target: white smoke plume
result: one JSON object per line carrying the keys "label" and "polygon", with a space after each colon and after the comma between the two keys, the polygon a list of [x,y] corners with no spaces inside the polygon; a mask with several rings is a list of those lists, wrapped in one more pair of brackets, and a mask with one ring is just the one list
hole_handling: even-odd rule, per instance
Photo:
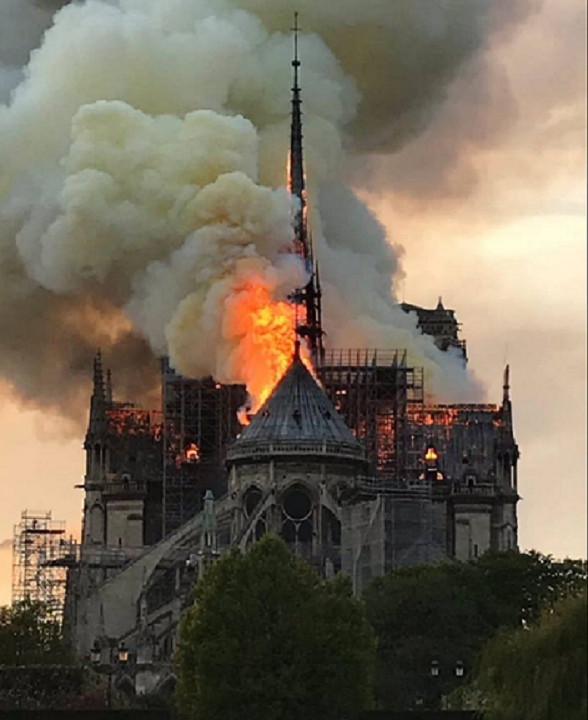
{"label": "white smoke plume", "polygon": [[[485,43],[526,9],[526,1],[450,0],[435,6],[427,0],[320,0],[89,0],[64,6],[23,71],[22,47],[0,57],[11,96],[0,110],[0,370],[22,396],[41,404],[70,408],[95,347],[101,344],[121,371],[116,376],[127,393],[142,392],[155,383],[155,356],[169,352],[177,369],[188,375],[212,374],[220,381],[245,382],[247,358],[258,353],[234,304],[256,285],[279,301],[301,282],[302,272],[295,259],[285,253],[291,238],[292,204],[284,188],[289,127],[292,43],[289,31],[294,10],[301,10],[303,21],[305,139],[315,243],[325,286],[325,322],[330,346],[408,347],[413,362],[424,365],[437,396],[464,400],[478,389],[454,357],[439,351],[395,305],[391,281],[399,273],[398,252],[376,221],[340,179],[365,150],[392,151],[420,132],[445,96],[452,78]],[[41,25],[54,2],[27,3]],[[19,72],[24,80],[12,88]]]}

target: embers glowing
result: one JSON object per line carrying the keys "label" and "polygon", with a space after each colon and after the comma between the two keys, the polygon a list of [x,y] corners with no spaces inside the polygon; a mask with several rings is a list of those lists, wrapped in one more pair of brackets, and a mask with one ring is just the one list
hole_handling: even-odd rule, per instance
{"label": "embers glowing", "polygon": [[439,456],[436,450],[433,446],[429,446],[426,453],[424,458],[426,462],[430,462],[432,463],[436,462],[439,458]]}
{"label": "embers glowing", "polygon": [[185,459],[187,463],[192,464],[198,463],[201,459],[201,455],[200,450],[196,444],[192,443],[186,448],[185,453]]}

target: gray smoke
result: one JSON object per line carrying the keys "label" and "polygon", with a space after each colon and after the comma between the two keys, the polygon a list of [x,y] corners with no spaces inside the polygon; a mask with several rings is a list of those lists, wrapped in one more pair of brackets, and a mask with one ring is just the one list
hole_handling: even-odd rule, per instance
{"label": "gray smoke", "polygon": [[[90,0],[63,8],[24,71],[19,68],[47,25],[51,3],[7,3],[0,17],[28,30],[25,36],[13,30],[0,58],[4,87],[12,90],[9,103],[0,109],[0,370],[22,396],[67,412],[80,391],[95,346],[102,345],[118,370],[119,386],[128,393],[146,392],[157,384],[154,355],[169,351],[176,366],[187,374],[211,373],[223,381],[249,381],[240,368],[247,329],[235,326],[234,300],[258,284],[279,300],[301,281],[301,269],[283,253],[291,235],[292,208],[284,190],[288,135],[292,13],[297,8],[303,16],[305,132],[315,242],[325,281],[326,326],[332,346],[408,347],[413,361],[425,366],[436,394],[444,399],[472,397],[478,387],[453,356],[441,353],[394,304],[392,281],[400,272],[398,248],[345,183],[362,184],[357,171],[365,152],[391,153],[420,135],[445,99],[455,77],[472,63],[496,33],[504,32],[529,10],[528,0],[451,0],[435,6],[427,0],[320,0]],[[13,88],[20,72],[25,80]]]}

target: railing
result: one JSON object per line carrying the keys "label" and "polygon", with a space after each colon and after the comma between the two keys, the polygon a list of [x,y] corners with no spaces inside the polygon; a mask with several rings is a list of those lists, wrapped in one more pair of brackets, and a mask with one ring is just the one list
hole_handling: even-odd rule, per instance
{"label": "railing", "polygon": [[371,494],[392,497],[402,497],[406,498],[410,497],[425,498],[430,497],[432,493],[432,483],[427,481],[417,481],[395,482],[384,481],[371,477],[360,477],[355,485],[357,490]]}
{"label": "railing", "polygon": [[348,367],[354,368],[377,367],[396,367],[405,368],[407,363],[407,350],[401,350],[355,349],[334,349],[332,350],[327,350],[321,362],[320,370],[327,369],[336,369]]}
{"label": "railing", "polygon": [[310,441],[298,442],[294,441],[276,442],[267,442],[261,443],[252,441],[240,443],[230,449],[227,455],[227,460],[236,460],[244,458],[254,458],[272,456],[303,455],[314,455],[331,456],[361,460],[365,458],[364,450],[355,444],[333,443],[326,441]]}
{"label": "railing", "polygon": [[143,494],[146,492],[145,483],[141,482],[120,480],[116,482],[109,482],[104,485],[103,490],[103,495],[130,495]]}
{"label": "railing", "polygon": [[494,486],[485,486],[477,485],[471,486],[453,485],[451,489],[451,494],[454,496],[458,495],[477,496],[483,496],[492,497],[498,495],[498,488]]}

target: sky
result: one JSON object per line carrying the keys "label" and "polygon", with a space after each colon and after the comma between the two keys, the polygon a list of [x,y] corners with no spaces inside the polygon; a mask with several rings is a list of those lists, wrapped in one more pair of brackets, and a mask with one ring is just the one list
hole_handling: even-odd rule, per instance
{"label": "sky", "polygon": [[[434,307],[439,297],[457,312],[469,350],[470,365],[486,386],[488,402],[500,402],[504,365],[511,364],[516,436],[521,450],[519,520],[521,549],[534,549],[560,557],[586,557],[586,325],[585,8],[582,0],[548,0],[510,34],[498,37],[477,61],[490,69],[491,89],[478,87],[467,68],[455,80],[448,97],[428,129],[390,158],[371,158],[364,169],[367,180],[358,190],[403,252],[402,298],[409,302]],[[0,604],[10,600],[11,535],[22,510],[52,511],[55,518],[67,522],[68,532],[79,535],[82,492],[74,486],[83,481],[83,433],[56,416],[23,405],[6,385],[0,385]]]}

